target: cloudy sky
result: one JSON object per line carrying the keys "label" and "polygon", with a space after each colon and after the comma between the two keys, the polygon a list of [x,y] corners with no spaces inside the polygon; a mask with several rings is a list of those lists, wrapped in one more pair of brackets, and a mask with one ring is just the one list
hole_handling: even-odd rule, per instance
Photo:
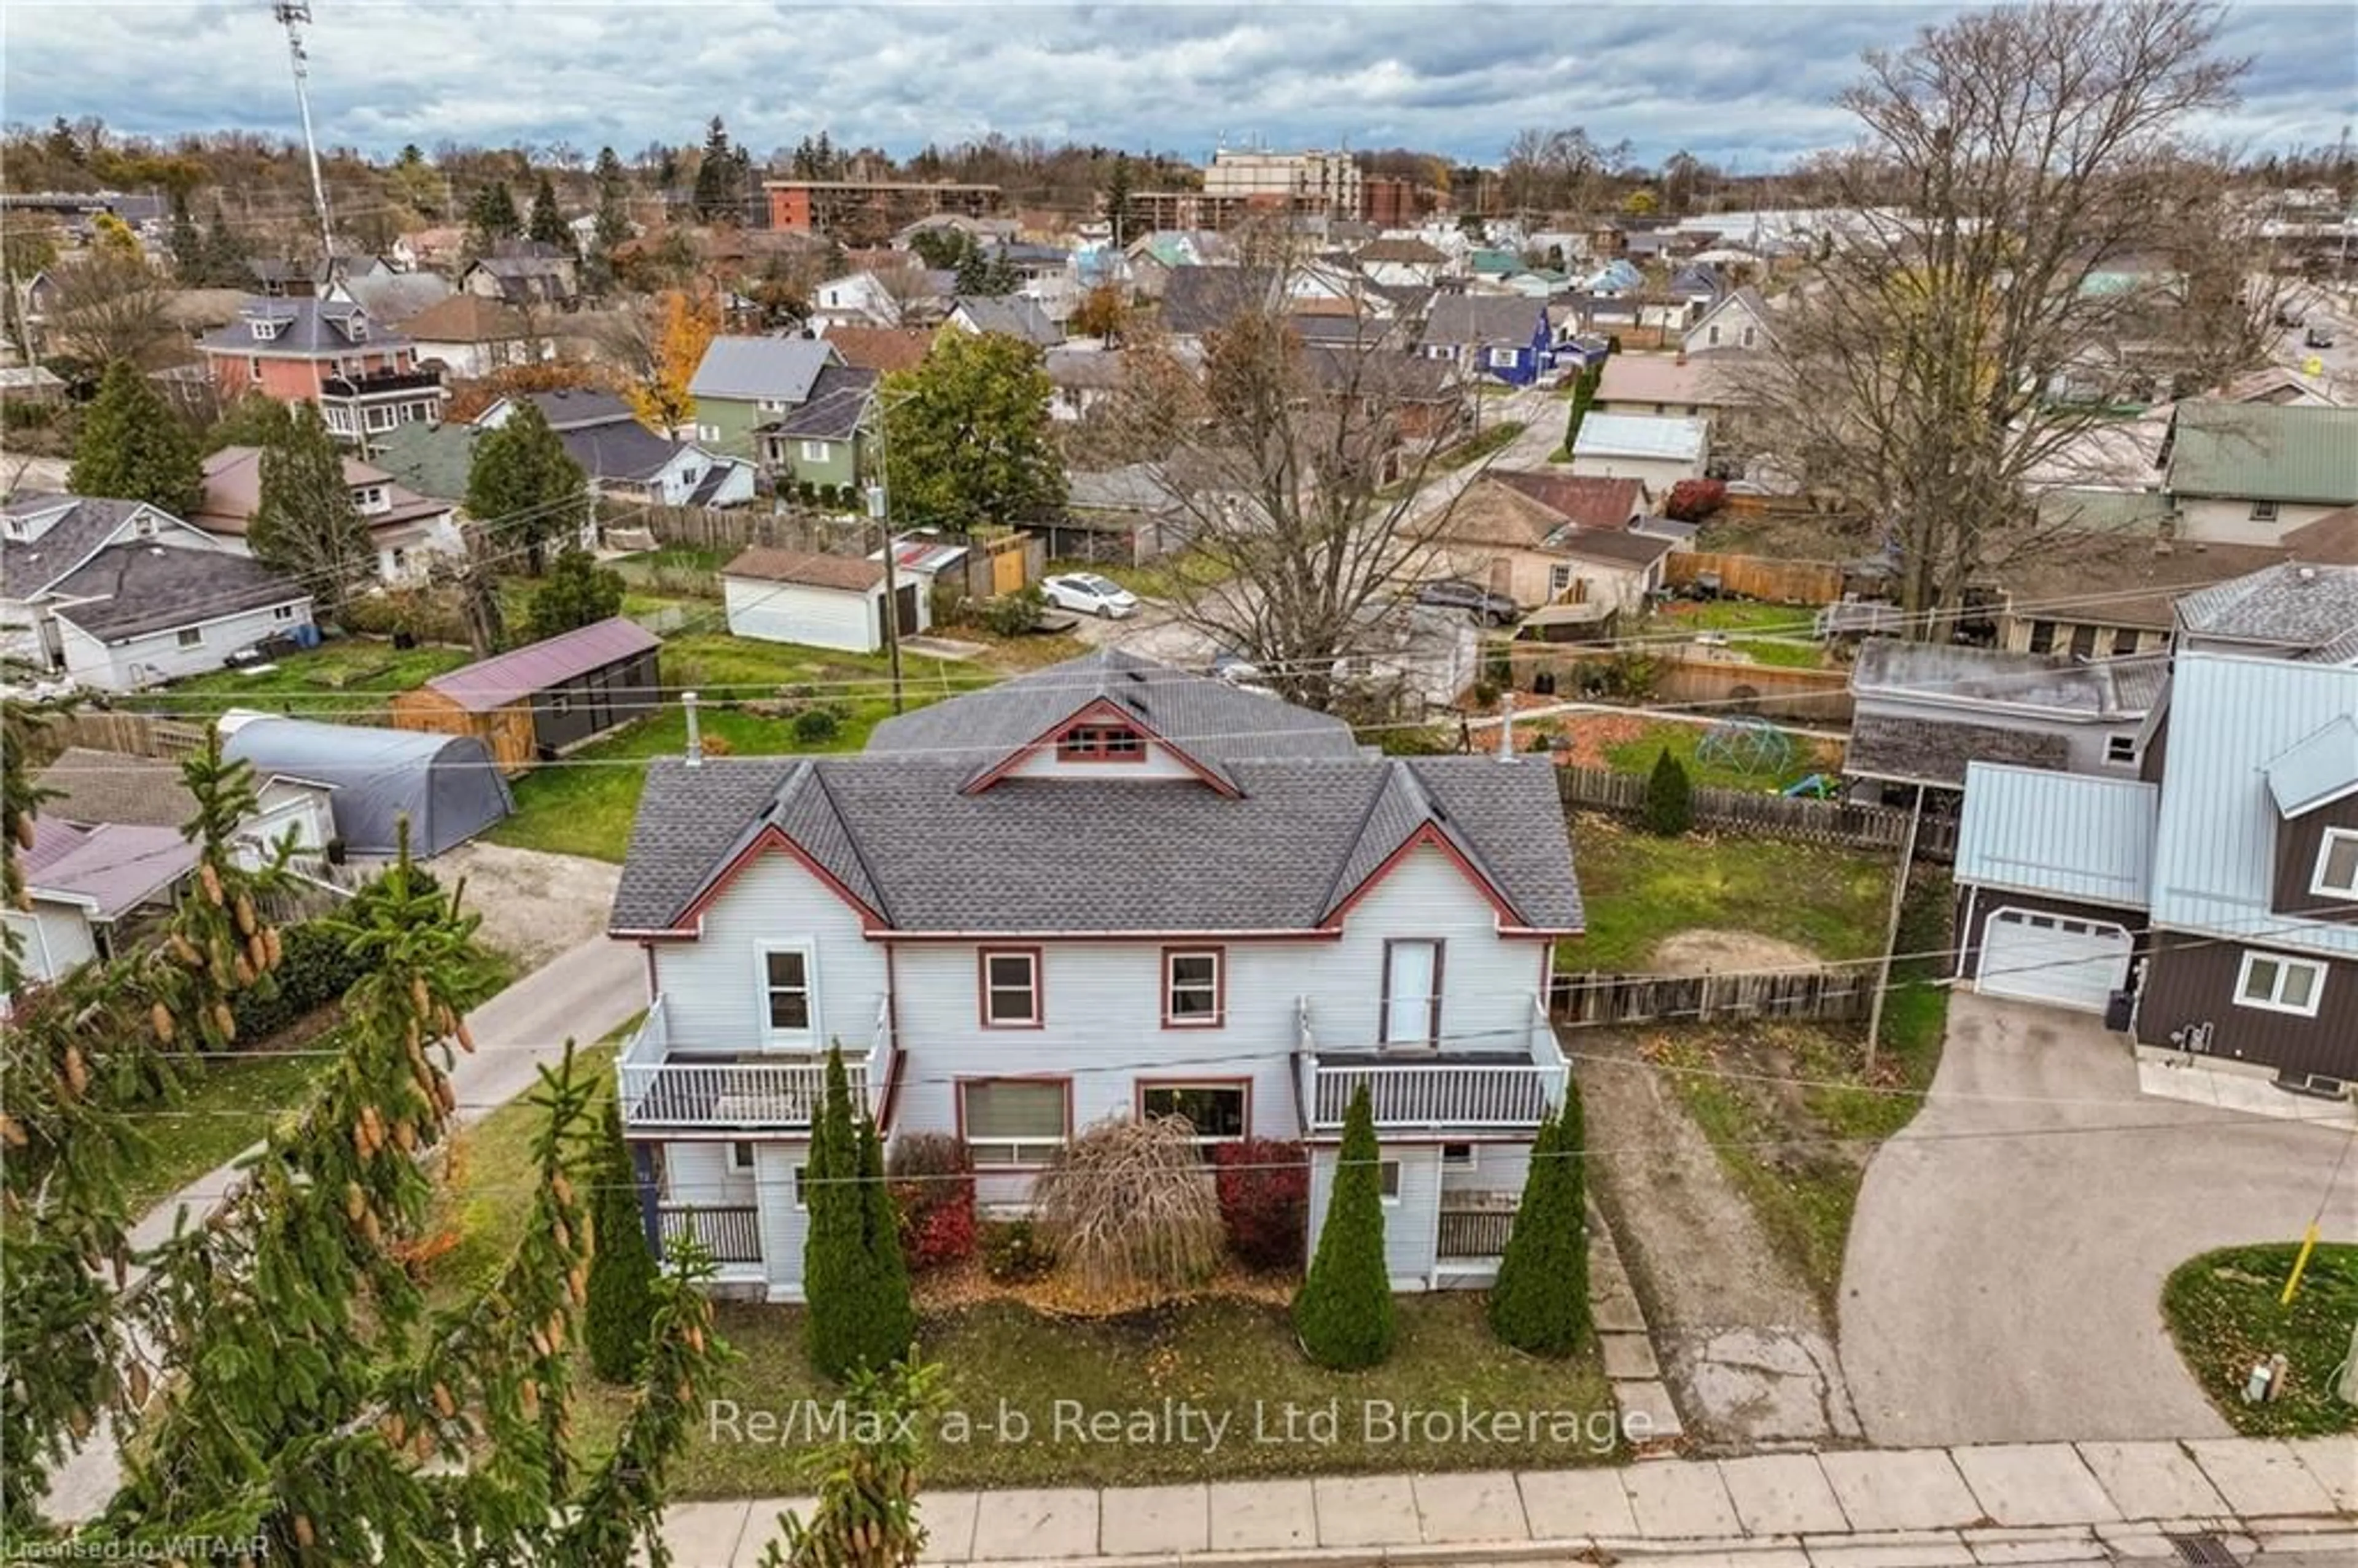
{"label": "cloudy sky", "polygon": [[[990,133],[1173,150],[1200,161],[1222,139],[1281,146],[1414,146],[1492,163],[1518,126],[1582,124],[1604,141],[1627,136],[1648,162],[1682,146],[1738,169],[1758,170],[1845,135],[1845,117],[1827,105],[1866,47],[1898,43],[1954,7],[1902,4],[1571,5],[1489,0],[1456,5],[838,5],[672,1],[593,3],[315,0],[309,48],[322,141],[384,152],[409,141],[642,146],[692,138],[711,113],[762,153],[815,132],[900,153]],[[283,42],[265,0],[6,0],[0,7],[0,112],[12,124],[97,114],[121,131],[155,134],[232,126],[290,134],[297,124]],[[2211,130],[2262,148],[2331,141],[2358,106],[2358,11],[2324,0],[2234,11],[2226,44],[2256,58],[2242,109]]]}

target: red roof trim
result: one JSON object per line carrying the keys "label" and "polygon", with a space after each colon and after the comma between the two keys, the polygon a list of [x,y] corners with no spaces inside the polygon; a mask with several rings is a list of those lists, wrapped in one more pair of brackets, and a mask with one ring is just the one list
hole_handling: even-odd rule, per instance
{"label": "red roof trim", "polygon": [[784,852],[812,874],[859,915],[865,932],[884,928],[884,919],[773,823],[764,828],[708,883],[705,889],[676,919],[674,929],[678,935],[691,936],[700,935],[698,927],[704,914],[735,879],[764,854],[773,851]]}
{"label": "red roof trim", "polygon": [[1376,888],[1412,851],[1425,845],[1440,849],[1476,886],[1498,912],[1502,926],[1521,926],[1521,917],[1497,887],[1436,825],[1429,821],[1421,826],[1373,871],[1338,903],[1324,924],[1331,928],[1339,927],[1349,910]]}
{"label": "red roof trim", "polygon": [[1034,739],[1021,745],[961,789],[963,794],[978,794],[992,785],[1030,758],[1044,751],[1054,752],[1059,736],[1076,726],[1092,721],[1115,722],[1136,730],[1172,755],[1206,784],[1234,799],[1240,792],[1152,727],[1109,698],[1101,695],[1076,711],[1066,714]]}

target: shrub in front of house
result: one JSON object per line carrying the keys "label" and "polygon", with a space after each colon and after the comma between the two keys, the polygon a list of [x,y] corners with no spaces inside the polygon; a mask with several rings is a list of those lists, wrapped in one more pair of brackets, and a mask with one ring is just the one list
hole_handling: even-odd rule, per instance
{"label": "shrub in front of house", "polygon": [[993,1281],[1003,1284],[1025,1283],[1044,1277],[1055,1266],[1055,1251],[1040,1235],[1032,1221],[1021,1218],[983,1224],[979,1227],[980,1250],[986,1273]]}
{"label": "shrub in front of house", "polygon": [[840,722],[836,714],[826,708],[810,708],[797,714],[792,721],[793,737],[797,744],[805,746],[825,745],[835,740],[839,732]]}
{"label": "shrub in front of house", "polygon": [[594,1246],[587,1282],[584,1335],[593,1368],[601,1379],[616,1384],[635,1379],[645,1356],[657,1269],[643,1225],[635,1172],[622,1131],[618,1101],[608,1098],[592,1164],[597,1185],[592,1200]]}
{"label": "shrub in front of house", "polygon": [[1487,1307],[1491,1329],[1502,1342],[1532,1354],[1559,1357],[1572,1353],[1587,1337],[1590,1326],[1582,1113],[1576,1084],[1567,1082],[1565,1105],[1541,1128],[1534,1143],[1523,1193]]}
{"label": "shrub in front of house", "polygon": [[1224,1231],[1213,1184],[1203,1169],[1194,1126],[1177,1115],[1109,1118],[1093,1124],[1059,1150],[1051,1166],[1033,1181],[1033,1200],[1043,1235],[1084,1290],[1101,1296],[1174,1295],[1200,1285],[1217,1271],[1224,1252]]}
{"label": "shrub in front of house", "polygon": [[[346,942],[323,921],[311,920],[281,926],[282,958],[275,976],[277,992],[266,999],[245,988],[232,994],[231,1005],[239,1041],[251,1044],[285,1029],[337,1000],[373,968],[366,958],[353,955]],[[357,897],[346,918],[358,919],[364,911]],[[426,877],[424,872],[412,871],[413,880]]]}
{"label": "shrub in front of house", "polygon": [[986,630],[996,636],[1013,637],[1028,633],[1036,624],[1046,609],[1045,592],[1035,584],[1016,592],[999,596],[984,602],[979,611],[979,619]]}
{"label": "shrub in front of house", "polygon": [[1396,1320],[1385,1253],[1379,1149],[1375,1133],[1368,1089],[1363,1084],[1355,1095],[1347,1113],[1325,1219],[1310,1271],[1293,1298],[1292,1318],[1301,1346],[1314,1362],[1332,1369],[1347,1370],[1377,1365],[1388,1357],[1395,1340]]}
{"label": "shrub in front of house", "polygon": [[808,1217],[804,1259],[806,1348],[814,1368],[839,1382],[862,1368],[879,1371],[905,1355],[914,1338],[914,1318],[898,1232],[874,1129],[863,1107],[855,1108],[839,1048],[829,1049],[824,1107],[815,1124],[805,1174],[805,1200]]}
{"label": "shrub in front of house", "polygon": [[1217,1145],[1215,1186],[1229,1250],[1243,1264],[1256,1270],[1295,1270],[1303,1265],[1310,1169],[1303,1144],[1289,1141],[1248,1139]]}
{"label": "shrub in front of house", "polygon": [[963,1141],[948,1133],[911,1133],[894,1140],[887,1168],[899,1216],[903,1248],[910,1269],[918,1273],[962,1263],[974,1255],[978,1239],[971,1162]]}
{"label": "shrub in front of house", "polygon": [[1693,826],[1693,786],[1683,765],[1665,748],[1661,750],[1648,782],[1641,816],[1648,831],[1661,837],[1683,836]]}

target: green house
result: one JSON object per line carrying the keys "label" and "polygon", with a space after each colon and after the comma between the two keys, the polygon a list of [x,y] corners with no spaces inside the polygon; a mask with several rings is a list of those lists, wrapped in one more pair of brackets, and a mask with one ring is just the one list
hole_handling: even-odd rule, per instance
{"label": "green house", "polygon": [[821,370],[805,401],[756,427],[760,463],[784,488],[806,483],[821,489],[856,486],[861,481],[864,438],[860,427],[879,375],[873,371],[831,363]]}
{"label": "green house", "polygon": [[764,462],[761,427],[778,423],[810,402],[822,373],[844,365],[834,347],[817,339],[719,336],[710,342],[688,386],[694,407],[692,438],[709,453]]}

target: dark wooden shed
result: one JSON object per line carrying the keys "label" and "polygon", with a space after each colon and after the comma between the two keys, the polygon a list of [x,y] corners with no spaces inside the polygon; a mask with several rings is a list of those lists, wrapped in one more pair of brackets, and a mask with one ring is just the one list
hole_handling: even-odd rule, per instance
{"label": "dark wooden shed", "polygon": [[400,729],[476,736],[484,742],[503,773],[514,774],[567,748],[660,708],[659,638],[632,621],[615,617],[451,671],[392,699],[394,724]]}

